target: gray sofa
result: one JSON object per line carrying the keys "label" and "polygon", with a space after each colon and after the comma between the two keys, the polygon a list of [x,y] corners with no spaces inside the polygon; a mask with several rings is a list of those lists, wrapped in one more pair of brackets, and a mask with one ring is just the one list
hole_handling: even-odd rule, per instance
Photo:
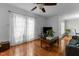
{"label": "gray sofa", "polygon": [[69,56],[79,56],[79,38],[77,36],[73,36],[75,37],[72,37],[72,39],[68,45],[67,45],[65,50],[66,54],[64,55]]}

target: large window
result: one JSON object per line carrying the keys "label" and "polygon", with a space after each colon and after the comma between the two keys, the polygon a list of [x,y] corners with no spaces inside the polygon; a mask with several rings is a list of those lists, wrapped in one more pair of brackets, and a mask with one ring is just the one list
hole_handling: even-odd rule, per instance
{"label": "large window", "polygon": [[34,32],[35,28],[35,22],[34,18],[30,17],[27,17],[27,39],[29,40],[34,39],[34,38],[35,32],[34,34],[35,30]]}
{"label": "large window", "polygon": [[23,43],[23,36],[25,32],[26,26],[26,17],[22,15],[14,13],[12,13],[12,19],[11,17],[12,24],[11,31],[12,29],[11,36],[12,36],[10,41],[11,41],[13,45],[14,45],[18,44]]}
{"label": "large window", "polygon": [[14,22],[14,33],[15,41],[16,43],[20,42],[20,44],[23,40],[24,30],[25,32],[26,26],[26,18],[25,17],[21,15],[15,14],[15,18],[13,24]]}
{"label": "large window", "polygon": [[35,30],[34,32],[35,28],[35,19],[33,17],[25,16],[19,14],[13,13],[9,14],[11,15],[11,20],[10,18],[11,22],[10,34],[11,38],[10,36],[10,41],[12,45],[20,44],[26,41],[28,41],[34,39],[35,33],[34,34]]}
{"label": "large window", "polygon": [[62,36],[65,32],[65,22],[63,20],[61,23],[61,34]]}

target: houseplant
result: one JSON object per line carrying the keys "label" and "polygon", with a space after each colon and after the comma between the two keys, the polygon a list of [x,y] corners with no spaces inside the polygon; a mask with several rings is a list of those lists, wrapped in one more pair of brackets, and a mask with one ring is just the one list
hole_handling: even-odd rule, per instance
{"label": "houseplant", "polygon": [[47,32],[47,36],[50,37],[54,37],[54,33],[56,33],[52,30],[48,30]]}
{"label": "houseplant", "polygon": [[65,29],[65,34],[64,35],[69,37],[71,34],[71,30],[69,29]]}

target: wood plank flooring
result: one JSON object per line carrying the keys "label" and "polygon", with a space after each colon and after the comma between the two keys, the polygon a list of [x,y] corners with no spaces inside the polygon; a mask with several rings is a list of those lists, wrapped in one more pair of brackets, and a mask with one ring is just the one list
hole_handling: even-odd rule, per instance
{"label": "wood plank flooring", "polygon": [[64,54],[60,52],[60,47],[58,46],[52,46],[52,47],[51,51],[49,51],[45,49],[40,47],[40,40],[37,40],[27,43],[22,44],[14,47],[12,47],[8,50],[3,52],[0,52],[0,56],[63,56]]}

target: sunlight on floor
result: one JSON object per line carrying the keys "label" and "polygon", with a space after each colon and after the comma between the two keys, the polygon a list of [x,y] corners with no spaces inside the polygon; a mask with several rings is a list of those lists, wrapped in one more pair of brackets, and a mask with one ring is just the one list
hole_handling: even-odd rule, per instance
{"label": "sunlight on floor", "polygon": [[28,50],[27,51],[27,55],[29,56],[33,56],[34,54],[34,46],[35,48],[34,43],[32,43],[32,44],[27,46]]}

